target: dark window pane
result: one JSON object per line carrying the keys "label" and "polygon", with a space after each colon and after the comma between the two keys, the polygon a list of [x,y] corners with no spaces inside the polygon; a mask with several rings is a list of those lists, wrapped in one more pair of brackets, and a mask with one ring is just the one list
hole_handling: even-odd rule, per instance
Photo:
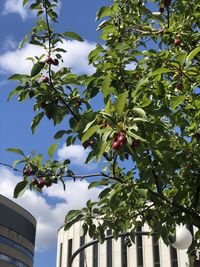
{"label": "dark window pane", "polygon": [[8,245],[8,246],[20,251],[20,252],[25,254],[33,260],[33,253],[26,248],[21,245],[18,243],[5,237],[1,235],[0,236],[0,243],[2,243]]}
{"label": "dark window pane", "polygon": [[171,263],[171,267],[178,267],[177,251],[176,249],[171,246],[170,247],[170,255]]}
{"label": "dark window pane", "polygon": [[[84,267],[84,265],[85,251],[83,250],[80,251],[79,262],[79,267]],[[80,239],[80,247],[84,245],[85,243],[85,236],[81,236]]]}
{"label": "dark window pane", "polygon": [[[107,267],[112,267],[112,238],[109,238],[107,241]],[[107,236],[111,235],[112,233],[112,231],[110,230],[107,231]]]}
{"label": "dark window pane", "polygon": [[153,237],[152,235],[153,254],[154,267],[160,267],[160,259],[159,250],[159,246],[158,237],[154,235]]}
{"label": "dark window pane", "polygon": [[67,259],[68,257],[68,263],[72,255],[72,239],[69,239],[68,242],[68,254]]}
{"label": "dark window pane", "polygon": [[127,247],[125,243],[125,238],[123,235],[121,238],[121,264],[122,262],[121,266],[123,267],[127,267]]}
{"label": "dark window pane", "polygon": [[93,267],[98,267],[98,243],[97,243],[93,245]]}
{"label": "dark window pane", "polygon": [[[143,247],[142,236],[141,234],[137,234],[136,237],[136,251],[137,263],[137,267],[143,267]],[[142,230],[141,227],[138,227],[137,230],[139,232],[143,231]]]}
{"label": "dark window pane", "polygon": [[17,259],[4,254],[0,253],[0,267],[1,265],[1,261],[7,262],[8,263],[13,266],[24,267],[29,267],[29,266],[22,262],[18,260]]}
{"label": "dark window pane", "polygon": [[60,246],[60,264],[59,262],[60,266],[61,267],[62,265],[62,251],[63,243],[61,243]]}

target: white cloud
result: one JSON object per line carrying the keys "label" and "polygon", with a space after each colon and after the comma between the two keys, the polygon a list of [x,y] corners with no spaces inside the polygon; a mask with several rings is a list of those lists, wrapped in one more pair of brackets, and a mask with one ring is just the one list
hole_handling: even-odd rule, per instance
{"label": "white cloud", "polygon": [[70,159],[72,163],[72,164],[79,165],[83,165],[85,161],[90,150],[88,149],[84,150],[83,146],[79,145],[73,145],[67,146],[64,144],[60,150],[59,148],[57,152],[59,161],[64,161],[66,159]]}
{"label": "white cloud", "polygon": [[[74,183],[73,181],[66,182],[66,191],[64,191],[62,186],[60,183],[49,188],[44,189],[43,194],[39,194],[33,191],[27,190],[23,196],[17,199],[12,198],[15,185],[20,181],[20,177],[15,175],[8,169],[4,167],[0,167],[0,193],[17,203],[30,212],[37,220],[37,224],[36,247],[38,251],[48,250],[47,249],[56,245],[57,233],[58,228],[63,225],[65,215],[69,210],[73,209],[77,209],[83,207],[88,199],[96,200],[97,197],[100,191],[97,189],[88,190],[88,183],[85,181],[78,181]],[[56,203],[53,205],[49,205],[45,197],[52,199]],[[56,197],[59,201],[55,201]]]}
{"label": "white cloud", "polygon": [[22,19],[26,19],[28,17],[27,8],[23,7],[23,0],[6,0],[5,4],[4,5],[4,9],[3,14],[7,15],[7,14],[11,13],[15,13],[19,14],[22,18]]}
{"label": "white cloud", "polygon": [[16,41],[15,41],[11,35],[8,35],[5,39],[2,46],[3,50],[6,51],[16,49],[17,45]]}
{"label": "white cloud", "polygon": [[[2,54],[0,54],[0,72],[9,73],[13,73],[30,74],[32,66],[32,62],[29,60],[25,60],[29,57],[39,56],[46,53],[44,49],[40,47],[28,44],[24,48],[11,51],[9,50]],[[59,46],[64,49],[68,52],[63,54],[63,63],[60,63],[59,67],[70,67],[74,73],[80,74],[87,73],[92,73],[94,70],[93,66],[88,65],[88,61],[87,57],[91,50],[95,49],[95,44],[87,41],[82,42],[74,41],[67,41],[63,40],[63,44]]]}
{"label": "white cloud", "polygon": [[[28,9],[28,5],[24,6],[23,5],[23,0],[5,0],[4,8],[3,13],[5,15],[7,15],[11,13],[15,13],[20,15],[23,20],[24,20],[31,17],[35,13]],[[58,6],[55,11],[59,14],[61,6],[61,2],[59,2]]]}

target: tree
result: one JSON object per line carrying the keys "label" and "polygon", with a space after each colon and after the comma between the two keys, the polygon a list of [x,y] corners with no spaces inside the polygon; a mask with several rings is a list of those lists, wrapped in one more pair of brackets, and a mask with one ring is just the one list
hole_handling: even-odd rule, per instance
{"label": "tree", "polygon": [[[66,217],[66,229],[80,219],[84,221],[83,225],[84,233],[88,232],[91,237],[97,237],[103,242],[106,228],[113,228],[113,234],[116,239],[121,231],[129,231],[133,240],[135,228],[146,223],[167,243],[169,234],[173,232],[176,224],[189,224],[197,227],[193,247],[199,247],[200,227],[200,176],[199,159],[200,137],[200,107],[199,86],[200,82],[199,65],[199,19],[200,9],[199,0],[187,1],[182,0],[170,1],[112,0],[109,6],[104,6],[97,12],[97,20],[101,20],[98,27],[101,41],[89,55],[89,63],[95,67],[95,72],[90,75],[79,75],[72,73],[67,66],[58,70],[53,69],[54,65],[58,66],[62,59],[62,54],[66,52],[61,46],[62,40],[70,38],[80,41],[84,40],[75,32],[56,33],[52,24],[57,22],[56,6],[59,0],[24,0],[24,5],[30,4],[30,9],[37,11],[36,25],[20,44],[20,48],[27,42],[44,48],[44,54],[31,58],[33,65],[30,75],[16,74],[10,77],[11,80],[19,80],[19,84],[11,93],[9,98],[16,94],[20,102],[32,97],[35,102],[33,107],[37,115],[33,118],[32,127],[33,134],[44,116],[57,125],[65,118],[69,124],[68,128],[55,133],[54,139],[64,138],[69,145],[80,141],[85,148],[92,148],[85,163],[104,160],[106,164],[99,173],[91,176],[95,179],[88,188],[97,187],[102,188],[98,202],[93,203],[89,200],[83,209],[70,211]],[[52,158],[57,144],[53,144],[48,151],[50,159],[44,163],[41,155],[26,155],[21,149],[11,148],[7,150],[20,154],[22,158],[14,162],[13,168],[18,164],[23,164],[23,180],[15,188],[14,197],[20,196],[27,188],[41,192],[44,186],[50,186],[61,181],[65,188],[65,179],[70,178],[76,179],[90,177],[90,175],[77,176],[70,168],[70,161],[67,159],[62,163]],[[93,108],[96,100],[100,103],[101,109]]]}

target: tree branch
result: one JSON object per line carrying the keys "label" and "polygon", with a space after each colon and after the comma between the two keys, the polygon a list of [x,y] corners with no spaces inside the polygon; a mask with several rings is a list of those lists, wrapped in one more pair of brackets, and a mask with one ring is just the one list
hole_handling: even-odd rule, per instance
{"label": "tree branch", "polygon": [[11,165],[4,163],[0,162],[0,165],[8,167],[14,170],[15,171],[23,173],[22,172],[22,171],[16,168],[15,168]]}

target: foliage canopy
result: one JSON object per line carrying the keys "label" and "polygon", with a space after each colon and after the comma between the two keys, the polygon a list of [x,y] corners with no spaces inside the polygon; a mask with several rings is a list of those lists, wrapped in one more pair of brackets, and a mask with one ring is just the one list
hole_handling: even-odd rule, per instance
{"label": "foliage canopy", "polygon": [[[200,170],[199,165],[200,131],[200,90],[199,51],[200,5],[198,0],[188,1],[184,0],[166,1],[116,0],[110,1],[98,11],[96,18],[101,21],[98,27],[100,41],[88,57],[88,62],[96,68],[92,75],[79,75],[72,73],[69,67],[59,67],[63,55],[66,51],[62,48],[63,39],[84,40],[76,33],[68,31],[63,33],[56,33],[52,25],[58,20],[56,9],[59,0],[24,0],[24,5],[31,4],[29,8],[37,12],[36,25],[20,44],[20,49],[27,42],[44,48],[44,54],[28,59],[34,63],[30,75],[16,74],[10,77],[11,80],[19,80],[19,85],[10,93],[9,99],[17,93],[19,102],[34,98],[33,108],[36,113],[31,126],[33,134],[44,116],[58,126],[65,118],[69,122],[66,128],[56,133],[54,138],[65,140],[67,145],[81,142],[85,148],[90,147],[90,152],[86,161],[87,165],[93,160],[106,162],[104,168],[98,173],[88,188],[97,187],[102,188],[98,201],[93,203],[89,200],[82,210],[70,211],[66,217],[66,230],[78,220],[82,219],[84,232],[103,241],[105,230],[111,227],[115,238],[122,231],[130,231],[133,240],[135,228],[146,223],[167,242],[167,237],[174,229],[176,224],[188,224],[196,226],[197,230],[193,246],[198,246],[200,241]],[[89,175],[78,177],[70,168],[70,161],[67,159],[62,163],[52,158],[57,146],[53,144],[48,151],[49,159],[44,163],[41,155],[32,155],[26,156],[21,149],[8,149],[23,156],[13,164],[24,164],[24,179],[15,188],[14,196],[16,197],[28,187],[32,190],[42,191],[43,186],[50,186],[60,181],[65,185],[65,179],[70,178],[75,179],[89,177]]]}

